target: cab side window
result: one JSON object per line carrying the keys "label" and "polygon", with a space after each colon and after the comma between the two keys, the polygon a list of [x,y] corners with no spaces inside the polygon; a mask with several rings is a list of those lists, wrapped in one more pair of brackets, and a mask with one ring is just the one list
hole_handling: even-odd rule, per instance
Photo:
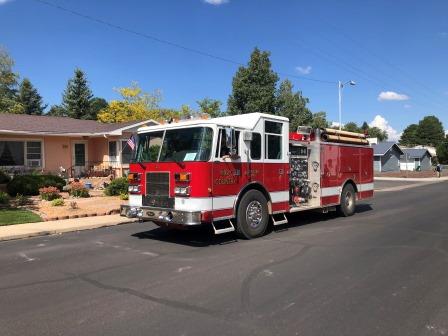
{"label": "cab side window", "polygon": [[[219,131],[217,139],[216,149],[215,156],[217,158],[222,158],[222,157],[230,155],[231,151],[226,142],[226,136],[225,129],[220,128]],[[239,155],[239,143],[240,131],[235,131],[236,145],[236,155]]]}
{"label": "cab side window", "polygon": [[265,121],[265,158],[270,159],[277,160],[282,158],[282,130],[283,124],[278,122]]}
{"label": "cab side window", "polygon": [[260,160],[261,158],[261,134],[259,133],[254,133],[256,132],[252,133],[252,140],[250,143],[250,155],[251,159],[256,160]]}

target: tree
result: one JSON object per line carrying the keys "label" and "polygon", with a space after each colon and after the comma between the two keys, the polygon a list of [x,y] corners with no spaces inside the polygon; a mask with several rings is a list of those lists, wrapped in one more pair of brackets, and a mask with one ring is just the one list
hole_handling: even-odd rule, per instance
{"label": "tree", "polygon": [[438,144],[436,148],[437,158],[439,162],[440,163],[444,164],[448,164],[448,135],[447,135],[444,140]]}
{"label": "tree", "polygon": [[380,142],[388,139],[388,135],[386,131],[382,130],[377,127],[369,127],[368,132],[368,136],[372,138],[377,138]]}
{"label": "tree", "polygon": [[355,122],[347,122],[349,123],[345,124],[343,129],[346,131],[358,133],[362,132],[363,130],[360,128],[358,126]]}
{"label": "tree", "polygon": [[91,115],[91,100],[93,96],[91,91],[88,85],[87,79],[84,73],[80,68],[76,68],[74,73],[74,77],[69,80],[65,91],[63,95],[63,102],[62,106],[67,112],[67,116],[77,119],[88,119]]}
{"label": "tree", "polygon": [[418,123],[418,134],[419,144],[422,145],[432,146],[436,146],[444,140],[445,136],[443,126],[439,119],[434,116],[426,116]]}
{"label": "tree", "polygon": [[278,76],[271,68],[271,63],[269,58],[270,53],[266,51],[262,51],[257,48],[255,48],[251,55],[250,60],[247,67],[241,66],[237,71],[232,82],[232,93],[229,97],[228,102],[228,110],[230,115],[242,114],[254,112],[274,113],[275,102],[276,84],[278,80]]}
{"label": "tree", "polygon": [[221,111],[221,107],[222,103],[218,100],[208,98],[204,98],[204,99],[197,101],[200,111],[200,113],[207,114],[212,118],[214,118],[222,116],[223,114]]}
{"label": "tree", "polygon": [[17,88],[19,75],[13,71],[14,62],[7,51],[0,46],[0,113],[23,113],[23,107],[17,100]]}
{"label": "tree", "polygon": [[313,116],[310,110],[306,106],[309,102],[308,98],[302,96],[302,92],[298,91],[294,93],[293,90],[293,84],[289,80],[285,80],[281,82],[278,92],[277,91],[275,106],[276,104],[275,113],[278,115],[283,116],[288,118],[290,122],[290,131],[296,131],[298,126],[303,125],[307,125],[311,123]]}
{"label": "tree", "polygon": [[52,105],[50,108],[50,109],[46,115],[51,116],[62,117],[66,117],[67,115],[67,111],[60,105]]}
{"label": "tree", "polygon": [[90,104],[90,108],[89,113],[85,115],[86,116],[82,119],[97,120],[97,116],[100,111],[108,107],[108,105],[107,101],[103,98],[97,97],[95,97],[91,99]]}
{"label": "tree", "polygon": [[314,128],[328,128],[329,126],[329,124],[326,118],[326,113],[322,111],[313,114],[313,117],[311,121],[310,126]]}
{"label": "tree", "polygon": [[23,109],[23,113],[31,115],[42,115],[44,110],[48,106],[43,104],[42,99],[36,88],[34,88],[29,79],[25,78],[21,83],[19,88],[18,97],[18,102],[22,105]]}
{"label": "tree", "polygon": [[98,120],[107,123],[152,119],[157,120],[166,116],[160,114],[165,110],[159,109],[159,103],[161,100],[161,95],[159,91],[152,93],[143,92],[137,83],[132,83],[130,87],[124,87],[115,90],[121,95],[121,100],[112,100],[107,107],[101,110],[98,114]]}
{"label": "tree", "polygon": [[419,138],[419,126],[416,124],[411,124],[405,128],[401,136],[399,143],[400,145],[409,146],[414,146],[420,143],[421,142]]}
{"label": "tree", "polygon": [[362,130],[364,134],[367,134],[369,127],[368,123],[365,121],[364,121],[361,127],[361,131]]}

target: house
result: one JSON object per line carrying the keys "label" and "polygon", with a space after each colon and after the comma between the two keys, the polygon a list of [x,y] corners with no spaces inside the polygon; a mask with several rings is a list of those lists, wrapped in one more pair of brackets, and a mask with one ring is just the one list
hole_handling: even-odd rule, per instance
{"label": "house", "polygon": [[372,148],[374,149],[374,161],[373,163],[375,172],[383,172],[400,171],[400,156],[403,155],[403,152],[399,146],[394,142],[380,142],[376,144],[372,144]]}
{"label": "house", "polygon": [[132,151],[127,142],[131,135],[141,126],[158,124],[154,121],[150,120],[108,124],[90,120],[82,120],[65,117],[42,116],[15,114],[0,114],[0,168],[14,173],[24,172],[32,170],[58,174],[64,171],[68,176],[75,177],[86,175],[95,176],[103,176],[109,174],[120,176],[128,172]]}
{"label": "house", "polygon": [[401,170],[411,170],[411,171],[419,169],[424,170],[430,170],[432,166],[431,160],[432,156],[429,150],[425,148],[403,148],[403,154],[400,158],[400,164]]}

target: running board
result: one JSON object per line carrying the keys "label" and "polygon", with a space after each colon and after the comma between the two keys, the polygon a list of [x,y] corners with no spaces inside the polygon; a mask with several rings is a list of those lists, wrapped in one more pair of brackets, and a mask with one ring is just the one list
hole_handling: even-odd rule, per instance
{"label": "running board", "polygon": [[283,213],[279,214],[276,215],[281,215],[284,217],[282,219],[278,220],[277,221],[274,217],[275,215],[271,215],[271,216],[273,223],[274,226],[280,225],[288,223],[288,219],[287,219],[285,214]]}
{"label": "running board", "polygon": [[212,222],[212,225],[214,232],[216,235],[226,233],[235,231],[235,228],[231,220],[229,219],[228,221],[230,226],[219,229],[216,228],[214,222]]}

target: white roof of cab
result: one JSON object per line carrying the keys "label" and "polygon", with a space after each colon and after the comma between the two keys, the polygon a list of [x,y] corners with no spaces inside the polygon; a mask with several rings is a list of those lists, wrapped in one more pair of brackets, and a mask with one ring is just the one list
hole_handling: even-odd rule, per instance
{"label": "white roof of cab", "polygon": [[214,124],[221,126],[228,126],[237,128],[250,129],[254,129],[254,128],[261,117],[266,118],[273,120],[276,120],[285,122],[289,121],[288,118],[280,116],[262,113],[252,113],[229,116],[222,117],[209,119],[199,119],[182,121],[178,122],[174,122],[170,124],[165,124],[150,126],[143,127],[138,130],[139,133],[143,133],[151,131],[161,130],[189,126],[205,126],[209,125]]}

